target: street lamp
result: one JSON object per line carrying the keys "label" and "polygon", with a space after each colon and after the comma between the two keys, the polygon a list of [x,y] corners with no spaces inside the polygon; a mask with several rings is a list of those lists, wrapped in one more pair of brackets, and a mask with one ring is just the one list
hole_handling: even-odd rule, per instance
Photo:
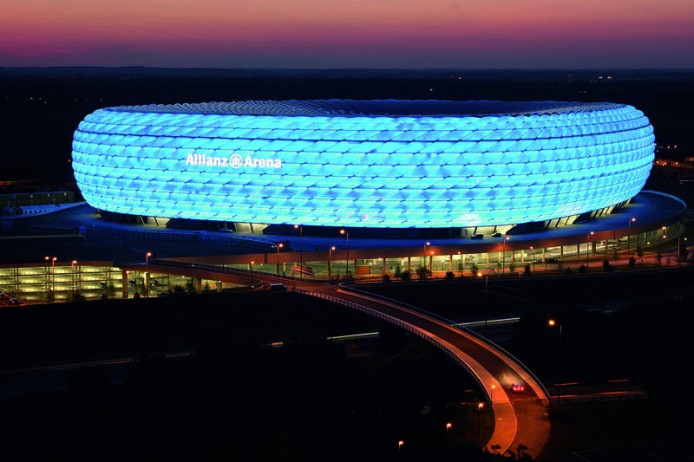
{"label": "street lamp", "polygon": [[548,324],[551,328],[558,325],[559,331],[559,337],[558,360],[558,366],[557,389],[557,405],[561,404],[560,403],[561,393],[561,376],[562,344],[562,340],[563,324],[553,319],[549,319]]}
{"label": "street lamp", "polygon": [[478,444],[481,445],[481,414],[482,410],[484,407],[484,403],[478,403],[478,410],[477,415],[478,419]]}
{"label": "street lamp", "polygon": [[591,246],[590,240],[591,236],[595,234],[592,230],[591,232],[587,234],[587,240],[586,259],[586,273],[588,270],[589,266],[589,262]]}
{"label": "street lamp", "polygon": [[77,263],[76,259],[71,262],[72,270],[73,289],[73,293],[77,291],[76,282],[75,267]]}
{"label": "street lamp", "polygon": [[404,441],[403,440],[399,440],[398,443],[398,450],[399,452],[402,448],[404,444]]}
{"label": "street lamp", "polygon": [[276,245],[277,251],[276,268],[276,272],[279,276],[280,268],[280,264],[279,257],[280,249],[283,248],[284,244],[283,243],[279,243]]}
{"label": "street lamp", "polygon": [[331,246],[329,250],[328,269],[328,279],[332,281],[332,253],[336,250],[336,246]]}
{"label": "street lamp", "polygon": [[427,249],[430,245],[430,242],[428,241],[424,244],[423,251],[423,267],[426,268],[426,265]]}
{"label": "street lamp", "polygon": [[55,263],[57,259],[57,257],[53,257],[45,256],[45,260],[51,262],[51,272],[50,276],[51,286],[51,297],[52,299],[55,295]]}
{"label": "street lamp", "polygon": [[631,231],[630,233],[631,224],[637,220],[635,219],[637,218],[633,217],[628,221],[628,238],[627,243],[628,255],[628,259],[632,258],[631,257],[630,250],[630,241]]}
{"label": "street lamp", "polygon": [[503,241],[503,245],[502,262],[502,276],[504,275],[505,259],[505,253],[506,253],[505,249],[506,245],[506,241],[510,239],[510,236],[506,236]]}
{"label": "street lamp", "polygon": [[488,274],[483,275],[482,272],[478,272],[477,275],[480,279],[484,275],[485,280],[485,293],[483,309],[484,319],[484,335],[486,338],[487,334],[487,309],[488,287]]}
{"label": "street lamp", "polygon": [[149,263],[149,259],[152,255],[152,253],[151,252],[147,252],[146,255],[146,267],[148,268]]}
{"label": "street lamp", "polygon": [[452,423],[451,422],[447,422],[445,426],[446,432],[447,435],[452,427]]}
{"label": "street lamp", "polygon": [[682,238],[682,237],[678,235],[677,260],[679,262],[681,262],[681,254],[682,256],[681,249],[681,240],[687,241],[687,237]]}
{"label": "street lamp", "polygon": [[350,277],[349,276],[349,233],[346,229],[341,229],[339,234],[344,234],[346,237],[346,278],[349,282]]}
{"label": "street lamp", "polygon": [[490,406],[493,407],[493,392],[495,388],[495,384],[491,384],[490,389]]}
{"label": "street lamp", "polygon": [[303,273],[304,269],[303,260],[303,247],[302,243],[303,229],[303,225],[296,225],[295,223],[294,227],[295,229],[299,229],[300,235],[300,279],[302,282],[303,278]]}

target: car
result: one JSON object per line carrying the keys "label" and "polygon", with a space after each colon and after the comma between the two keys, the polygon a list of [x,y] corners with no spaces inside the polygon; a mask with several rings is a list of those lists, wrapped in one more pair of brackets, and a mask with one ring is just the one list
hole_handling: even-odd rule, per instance
{"label": "car", "polygon": [[271,284],[270,285],[269,290],[274,291],[284,291],[288,290],[287,286],[283,284],[279,283],[273,283]]}
{"label": "car", "polygon": [[491,237],[494,238],[502,237],[502,233],[498,232],[496,232],[492,234]]}
{"label": "car", "polygon": [[557,263],[560,261],[556,258],[548,258],[544,260],[546,261],[544,262],[549,263]]}
{"label": "car", "polygon": [[479,240],[484,238],[484,235],[479,233],[471,236],[471,239]]}
{"label": "car", "polygon": [[516,382],[511,385],[511,391],[514,393],[523,393],[525,389],[523,384],[519,383],[520,382]]}

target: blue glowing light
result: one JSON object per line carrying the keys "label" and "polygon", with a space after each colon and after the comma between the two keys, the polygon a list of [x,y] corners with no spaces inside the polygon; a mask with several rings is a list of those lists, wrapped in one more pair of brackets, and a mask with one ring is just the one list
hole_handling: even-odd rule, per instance
{"label": "blue glowing light", "polygon": [[97,110],[82,121],[74,134],[72,163],[77,184],[88,203],[101,210],[147,216],[258,223],[393,228],[416,227],[460,227],[513,224],[571,216],[625,202],[640,191],[648,178],[654,157],[654,130],[643,113],[628,105],[604,103],[463,101],[378,101],[324,100],[320,101],[276,101],[116,107]]}

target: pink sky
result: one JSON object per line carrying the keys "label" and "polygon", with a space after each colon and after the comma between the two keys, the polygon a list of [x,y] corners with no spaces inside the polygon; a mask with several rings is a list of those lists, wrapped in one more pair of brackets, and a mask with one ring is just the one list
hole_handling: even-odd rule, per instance
{"label": "pink sky", "polygon": [[334,68],[339,67],[420,68],[443,67],[476,68],[582,68],[599,67],[626,68],[669,67],[694,68],[694,0],[584,0],[573,2],[556,0],[162,0],[3,0],[0,6],[0,66],[98,65],[105,66]]}

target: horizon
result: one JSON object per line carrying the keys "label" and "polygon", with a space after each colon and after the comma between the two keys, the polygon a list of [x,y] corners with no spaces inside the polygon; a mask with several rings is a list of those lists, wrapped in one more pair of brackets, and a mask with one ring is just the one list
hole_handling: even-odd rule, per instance
{"label": "horizon", "polygon": [[580,68],[694,68],[694,28],[694,4],[689,0],[635,0],[626,3],[613,0],[588,0],[556,3],[549,0],[530,0],[520,3],[497,0],[475,3],[452,0],[419,1],[413,0],[366,2],[358,0],[260,0],[252,3],[239,0],[207,0],[168,2],[161,0],[136,1],[130,0],[97,2],[77,0],[66,3],[53,0],[9,1],[0,15],[0,66],[144,66],[184,68],[269,68],[320,69],[349,68],[474,68],[553,69]]}

